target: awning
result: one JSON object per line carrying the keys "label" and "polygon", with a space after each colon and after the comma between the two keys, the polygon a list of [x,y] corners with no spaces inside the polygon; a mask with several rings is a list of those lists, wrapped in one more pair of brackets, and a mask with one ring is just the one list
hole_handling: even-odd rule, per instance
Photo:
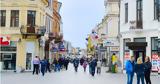
{"label": "awning", "polygon": [[127,47],[128,45],[129,49],[134,50],[145,50],[147,46],[147,42],[127,42],[126,45]]}

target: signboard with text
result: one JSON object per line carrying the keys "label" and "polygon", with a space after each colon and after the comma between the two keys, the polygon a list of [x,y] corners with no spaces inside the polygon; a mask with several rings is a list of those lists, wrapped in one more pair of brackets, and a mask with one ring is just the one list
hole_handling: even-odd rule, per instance
{"label": "signboard with text", "polygon": [[152,57],[152,71],[158,71],[159,63],[159,58],[157,54],[153,54]]}
{"label": "signboard with text", "polygon": [[10,37],[8,36],[4,36],[0,35],[0,45],[3,46],[9,46],[10,44]]}
{"label": "signboard with text", "polygon": [[108,47],[119,46],[119,44],[118,39],[114,38],[106,38],[108,39],[104,41],[104,46]]}

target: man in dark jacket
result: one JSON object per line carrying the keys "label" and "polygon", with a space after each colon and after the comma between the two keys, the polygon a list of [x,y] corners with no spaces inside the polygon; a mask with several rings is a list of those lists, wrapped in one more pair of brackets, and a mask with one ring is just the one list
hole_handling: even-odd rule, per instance
{"label": "man in dark jacket", "polygon": [[45,59],[44,59],[40,61],[41,67],[41,72],[43,76],[45,75],[45,71],[46,69],[47,63]]}
{"label": "man in dark jacket", "polygon": [[67,58],[65,58],[64,61],[64,65],[66,70],[68,70],[69,59]]}
{"label": "man in dark jacket", "polygon": [[90,65],[91,69],[91,75],[94,76],[96,67],[97,66],[97,62],[96,59],[93,59]]}
{"label": "man in dark jacket", "polygon": [[73,63],[76,73],[78,71],[79,61],[80,60],[76,57],[73,61]]}

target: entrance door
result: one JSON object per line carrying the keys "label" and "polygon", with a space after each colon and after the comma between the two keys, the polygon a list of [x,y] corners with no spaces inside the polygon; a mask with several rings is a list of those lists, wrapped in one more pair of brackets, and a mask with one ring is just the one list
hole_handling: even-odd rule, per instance
{"label": "entrance door", "polygon": [[35,55],[34,56],[35,52],[35,46],[34,42],[27,42],[26,45],[26,70],[29,71],[33,70],[33,65],[32,61]]}
{"label": "entrance door", "polygon": [[145,56],[146,52],[144,51],[134,51],[135,60],[138,61],[136,60],[140,57],[142,57],[143,62],[145,62],[145,58],[146,54]]}
{"label": "entrance door", "polygon": [[32,68],[32,63],[31,65],[32,61],[32,53],[27,53],[26,56],[26,70],[31,70]]}

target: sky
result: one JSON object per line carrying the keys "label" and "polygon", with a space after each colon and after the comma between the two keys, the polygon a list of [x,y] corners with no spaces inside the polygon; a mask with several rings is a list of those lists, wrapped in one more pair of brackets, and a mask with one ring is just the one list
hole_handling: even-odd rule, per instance
{"label": "sky", "polygon": [[92,29],[95,28],[96,25],[101,22],[101,21],[104,16],[104,8],[105,10],[104,4],[104,0],[57,0],[61,2],[62,2],[62,6],[60,10],[61,18],[62,16],[63,28],[64,40],[70,41],[71,42],[73,47],[87,48],[86,47],[86,45],[87,41],[85,40],[87,36],[87,34],[91,33]]}

